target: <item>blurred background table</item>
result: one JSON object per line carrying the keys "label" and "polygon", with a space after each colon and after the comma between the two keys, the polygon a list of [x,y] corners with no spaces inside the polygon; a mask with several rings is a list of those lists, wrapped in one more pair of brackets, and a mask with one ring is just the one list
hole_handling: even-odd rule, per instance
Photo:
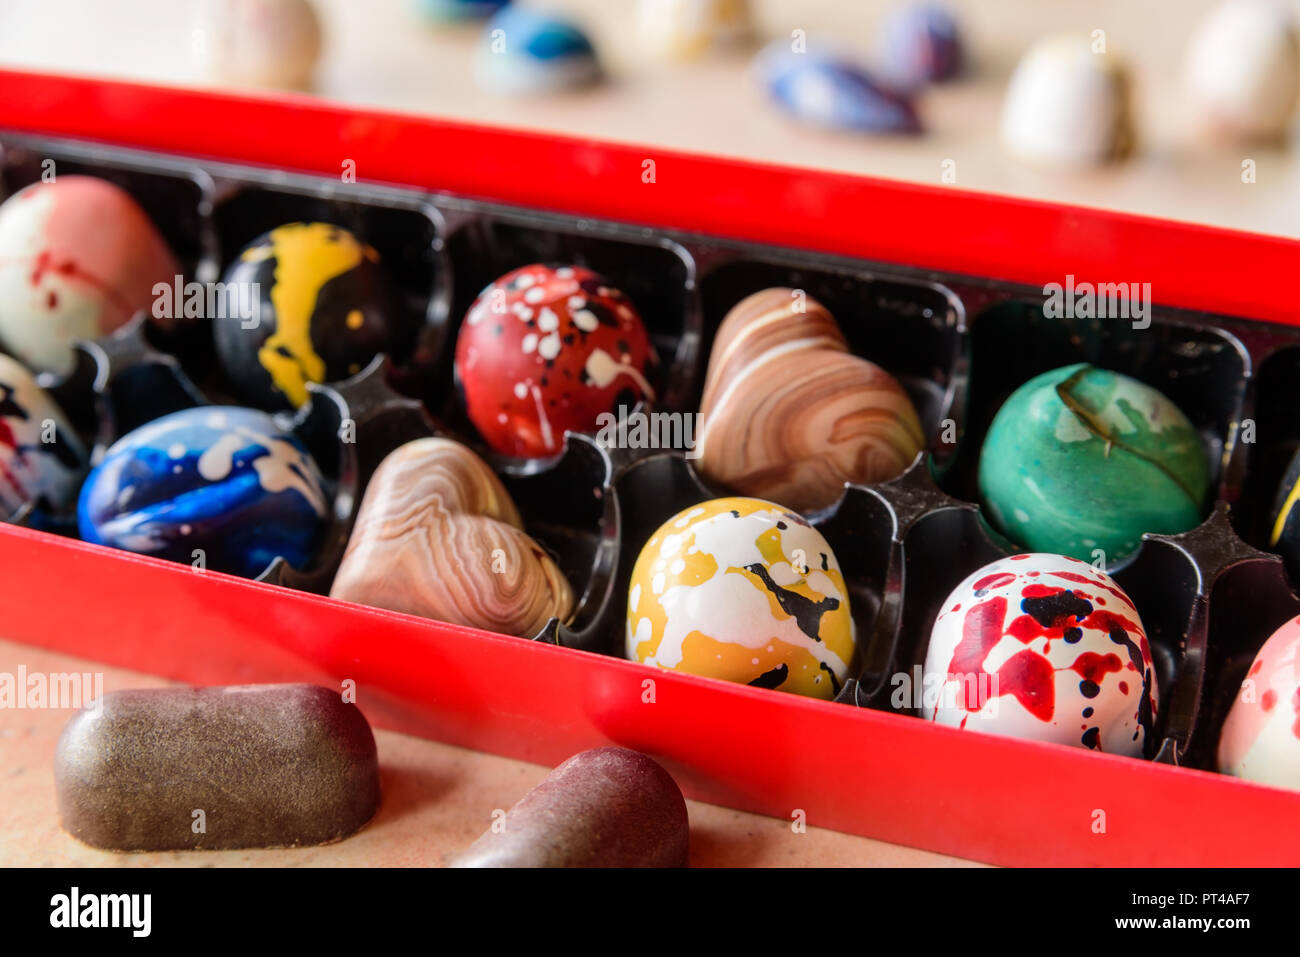
{"label": "blurred background table", "polygon": [[[678,64],[650,63],[639,53],[631,0],[541,0],[533,3],[565,12],[587,28],[612,75],[611,83],[590,90],[524,99],[498,98],[478,89],[471,65],[481,24],[436,28],[417,18],[409,0],[314,0],[327,35],[315,91],[331,100],[515,126],[939,184],[944,160],[954,160],[958,186],[1300,237],[1300,153],[1284,147],[1207,146],[1193,135],[1181,79],[1188,37],[1216,0],[995,0],[949,0],[963,23],[973,66],[964,79],[926,91],[919,105],[928,133],[914,138],[838,135],[797,128],[767,105],[750,73],[750,50]],[[1076,32],[1085,36],[1104,29],[1109,51],[1125,57],[1133,70],[1138,149],[1131,161],[1085,173],[1033,170],[1007,158],[994,136],[1009,73],[1030,42],[1052,32]],[[128,77],[185,85],[206,85],[193,56],[196,0],[0,0],[0,63],[10,66]],[[797,28],[867,56],[873,47],[873,27],[891,0],[752,0],[761,38],[787,37]],[[1240,166],[1246,157],[1257,161],[1257,182],[1243,185]]]}

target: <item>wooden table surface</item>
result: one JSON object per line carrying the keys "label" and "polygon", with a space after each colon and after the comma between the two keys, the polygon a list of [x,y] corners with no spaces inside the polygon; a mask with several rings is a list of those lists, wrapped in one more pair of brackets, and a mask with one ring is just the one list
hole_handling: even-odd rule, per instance
{"label": "wooden table surface", "polygon": [[[382,730],[376,731],[383,801],[377,817],[357,834],[341,842],[321,847],[238,851],[190,851],[130,854],[106,852],[81,844],[59,828],[51,759],[60,733],[74,711],[0,708],[0,866],[96,866],[101,867],[208,866],[437,866],[448,856],[466,847],[491,824],[493,810],[509,808],[544,777],[549,769]],[[692,866],[957,866],[968,862],[819,828],[812,821],[803,833],[795,833],[790,822],[689,801]],[[104,691],[166,686],[162,679],[0,639],[0,673],[16,674],[22,665],[27,673],[102,672]]]}

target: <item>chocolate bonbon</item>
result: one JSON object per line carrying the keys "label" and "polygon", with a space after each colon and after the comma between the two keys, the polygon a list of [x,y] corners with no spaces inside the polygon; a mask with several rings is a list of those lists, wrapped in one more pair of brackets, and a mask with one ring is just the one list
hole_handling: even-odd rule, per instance
{"label": "chocolate bonbon", "polygon": [[1233,702],[1223,726],[1217,752],[1217,765],[1221,772],[1264,784],[1300,790],[1300,619],[1292,619],[1283,624],[1267,640],[1252,663]]}
{"label": "chocolate bonbon", "polygon": [[879,56],[884,74],[893,81],[909,88],[952,78],[962,68],[963,50],[958,25],[951,12],[942,4],[931,2],[906,2],[891,10],[880,25]]}
{"label": "chocolate bonbon", "polygon": [[533,264],[509,272],[483,290],[466,314],[456,345],[455,368],[469,418],[492,449],[509,456],[544,457],[562,450],[565,431],[596,432],[599,415],[654,399],[657,358],[641,318],[629,298],[596,273],[582,267]]}
{"label": "chocolate bonbon", "polygon": [[666,521],[643,546],[631,576],[627,606],[626,656],[659,667],[823,698],[834,697],[848,673],[857,643],[845,581],[834,553],[820,532],[798,515],[770,502],[749,498],[721,498],[690,507]]}
{"label": "chocolate bonbon", "polygon": [[834,319],[820,303],[798,290],[773,288],[750,295],[732,308],[723,321],[713,345],[703,396],[700,433],[696,448],[702,473],[735,492],[775,500],[801,511],[829,506],[841,495],[845,482],[872,483],[891,479],[903,472],[921,450],[924,439],[916,411],[900,384],[880,366],[852,354]]}
{"label": "chocolate bonbon", "polygon": [[572,587],[554,561],[526,534],[518,511],[505,488],[487,465],[466,447],[448,439],[428,438],[409,442],[390,453],[371,477],[344,557],[331,589],[332,597],[524,637],[535,635],[552,618],[567,620],[573,605]]}
{"label": "chocolate bonbon", "polygon": [[194,51],[213,79],[228,84],[303,89],[310,86],[322,45],[322,31],[318,15],[310,0],[203,0],[198,9]]}
{"label": "chocolate bonbon", "polygon": [[1194,30],[1187,47],[1185,74],[1187,98],[1211,133],[1231,139],[1251,140],[1274,139],[1285,135],[1294,116],[1300,89],[1300,26],[1294,11],[1269,0],[1231,0],[1214,7]]}
{"label": "chocolate bonbon", "polygon": [[761,52],[757,62],[757,73],[771,101],[785,113],[810,126],[870,133],[916,133],[921,127],[915,108],[907,94],[884,83],[853,62],[827,53],[792,52],[787,40],[779,40]]}
{"label": "chocolate bonbon", "polygon": [[1021,386],[999,409],[983,443],[979,466],[979,489],[992,524],[1018,544],[1037,551],[1055,552],[1090,561],[1119,562],[1137,549],[1143,533],[1181,533],[1199,524],[1208,490],[1208,461],[1199,435],[1183,413],[1157,390],[1133,378],[1084,364],[1075,364],[1043,373]]}
{"label": "chocolate bonbon", "polygon": [[433,23],[455,23],[485,18],[490,16],[508,4],[511,0],[410,0],[412,7],[419,16]]}
{"label": "chocolate bonbon", "polygon": [[141,309],[152,314],[155,284],[171,287],[182,270],[170,249],[143,209],[130,194],[106,180],[84,175],[59,175],[52,180],[33,183],[0,205],[0,345],[34,371],[69,372],[73,364],[72,341],[90,339],[115,331]]}
{"label": "chocolate bonbon", "polygon": [[1029,49],[1015,68],[1007,90],[1000,122],[1000,137],[1007,152],[1022,160],[1042,166],[1079,167],[1101,164],[1124,157],[1132,149],[1134,138],[1128,69],[1115,53],[1095,49],[1086,35],[1044,37]]}
{"label": "chocolate bonbon", "polygon": [[1137,609],[1114,580],[1086,563],[1063,556],[1037,553],[1006,557],[976,570],[950,593],[934,624],[923,669],[932,700],[920,703],[924,718],[959,728],[1090,748],[1108,753],[1140,757],[1153,728],[1159,696],[1149,643]]}
{"label": "chocolate bonbon", "polygon": [[639,48],[653,57],[672,60],[689,59],[714,49],[737,45],[750,36],[752,28],[749,0],[636,0],[636,36]]}
{"label": "chocolate bonbon", "polygon": [[329,223],[291,223],[269,231],[244,247],[223,275],[228,304],[225,317],[212,319],[216,352],[227,375],[243,398],[269,410],[301,406],[308,401],[307,384],[342,380],[360,371],[375,355],[388,349],[392,339],[391,303],[378,252],[349,231]]}
{"label": "chocolate bonbon", "polygon": [[448,864],[453,867],[684,867],[689,859],[689,826],[687,809],[680,790],[668,772],[646,755],[620,747],[602,747],[579,753],[553,770],[545,779],[507,812],[504,818]]}
{"label": "chocolate bonbon", "polygon": [[29,371],[10,357],[0,354],[0,520],[7,518],[28,502],[56,511],[63,511],[75,501],[81,478],[87,466],[87,454],[81,442],[52,398],[39,386]]}
{"label": "chocolate bonbon", "polygon": [[566,19],[539,10],[507,5],[489,20],[481,40],[476,61],[476,77],[482,87],[496,93],[514,95],[542,94],[590,84],[602,78],[602,70],[592,42],[578,25]]}
{"label": "chocolate bonbon", "polygon": [[343,702],[341,693],[307,683],[116,691],[108,693],[71,719],[59,740],[53,765],[61,826],[76,838],[95,847],[125,851],[242,848],[323,844],[347,837],[371,819],[379,806],[380,790],[376,744],[368,722],[355,705]]}
{"label": "chocolate bonbon", "polygon": [[1300,463],[1300,451],[1292,457],[1278,487],[1271,515],[1272,524],[1269,533],[1269,546],[1281,554],[1293,573],[1300,568],[1300,507]]}
{"label": "chocolate bonbon", "polygon": [[278,555],[297,568],[307,564],[329,513],[329,495],[316,464],[297,438],[280,430],[267,414],[237,407],[206,406],[178,411],[132,431],[111,446],[84,484],[77,507],[81,536],[88,541],[249,577],[259,575]]}

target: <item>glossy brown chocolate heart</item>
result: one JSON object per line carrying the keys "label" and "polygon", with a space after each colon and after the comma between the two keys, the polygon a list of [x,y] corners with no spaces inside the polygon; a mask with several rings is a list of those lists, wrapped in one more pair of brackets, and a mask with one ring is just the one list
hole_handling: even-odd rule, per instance
{"label": "glossy brown chocolate heart", "polygon": [[727,313],[715,339],[705,383],[698,447],[700,469],[707,478],[741,494],[772,500],[799,512],[833,505],[846,482],[869,484],[894,478],[910,464],[924,444],[922,429],[914,406],[896,379],[879,366],[852,354],[833,317],[823,305],[798,290],[772,287],[745,298]]}
{"label": "glossy brown chocolate heart", "polygon": [[567,620],[574,602],[571,586],[549,555],[523,529],[520,514],[500,480],[482,460],[466,447],[448,439],[424,438],[402,445],[384,459],[370,481],[348,546],[331,590],[331,597],[524,637],[536,635],[552,617]]}

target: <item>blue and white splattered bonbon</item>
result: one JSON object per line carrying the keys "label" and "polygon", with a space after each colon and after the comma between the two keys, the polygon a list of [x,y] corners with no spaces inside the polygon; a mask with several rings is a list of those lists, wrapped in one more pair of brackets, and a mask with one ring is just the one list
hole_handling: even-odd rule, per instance
{"label": "blue and white splattered bonbon", "polygon": [[477,55],[476,73],[479,84],[492,92],[514,95],[544,93],[590,84],[598,80],[602,72],[593,44],[580,27],[568,20],[530,9],[507,5],[486,24]]}
{"label": "blue and white splattered bonbon", "polygon": [[143,554],[191,563],[200,549],[204,567],[250,577],[260,574],[277,555],[298,568],[309,562],[328,513],[328,495],[320,470],[297,438],[280,430],[268,414],[243,408],[211,406],[178,411],[135,430],[113,444],[84,484],[78,506],[79,531],[85,540]]}
{"label": "blue and white splattered bonbon", "polygon": [[913,133],[920,131],[920,123],[910,99],[904,94],[883,84],[848,59],[824,52],[794,52],[787,41],[781,39],[761,52],[756,63],[757,74],[769,97],[780,109],[806,124],[825,128],[874,133]]}

